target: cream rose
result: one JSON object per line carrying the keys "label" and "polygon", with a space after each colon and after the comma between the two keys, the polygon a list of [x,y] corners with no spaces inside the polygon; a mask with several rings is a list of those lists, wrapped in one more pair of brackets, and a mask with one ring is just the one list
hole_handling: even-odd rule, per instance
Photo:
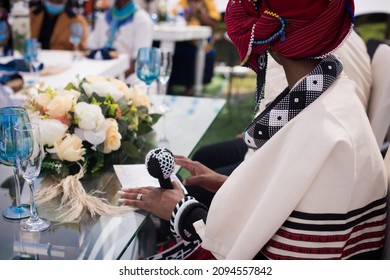
{"label": "cream rose", "polygon": [[64,138],[63,139],[59,139],[54,143],[54,147],[52,149],[48,149],[46,150],[50,153],[56,153],[58,157],[62,160],[70,161],[71,162],[75,162],[80,160],[84,160],[84,156],[86,152],[82,145],[82,141],[78,136],[69,134],[66,134]]}
{"label": "cream rose", "polygon": [[96,131],[100,130],[101,126],[104,124],[105,120],[104,116],[103,116],[101,108],[97,105],[93,104],[89,104],[85,102],[81,102],[76,104],[74,109],[75,117],[78,123],[79,128],[80,128],[84,130],[91,130]]}
{"label": "cream rose", "polygon": [[65,95],[61,96],[55,96],[47,106],[46,109],[46,114],[49,116],[54,118],[59,117],[63,117],[67,115],[72,109],[74,102],[74,97],[71,95]]}
{"label": "cream rose", "polygon": [[51,95],[48,93],[40,93],[34,98],[35,102],[41,106],[45,109],[49,104],[51,101]]}
{"label": "cream rose", "polygon": [[107,154],[113,151],[115,151],[119,149],[121,145],[121,141],[122,137],[118,129],[118,124],[116,120],[111,118],[109,118],[105,120],[108,124],[108,128],[106,134],[106,138],[104,142],[104,148],[103,153]]}
{"label": "cream rose", "polygon": [[144,106],[150,109],[150,102],[148,97],[141,87],[137,85],[134,85],[134,86],[130,88],[129,97],[130,101],[131,99],[131,104],[137,107]]}

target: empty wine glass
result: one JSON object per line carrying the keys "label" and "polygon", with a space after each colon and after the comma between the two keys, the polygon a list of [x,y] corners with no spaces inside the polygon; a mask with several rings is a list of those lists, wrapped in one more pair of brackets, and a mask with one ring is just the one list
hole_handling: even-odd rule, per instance
{"label": "empty wine glass", "polygon": [[78,60],[82,58],[81,53],[79,47],[83,37],[83,29],[81,24],[79,23],[72,23],[70,26],[70,35],[69,39],[72,44],[73,44],[74,48],[74,60]]}
{"label": "empty wine glass", "polygon": [[159,101],[155,109],[157,112],[162,114],[162,129],[157,141],[157,146],[163,148],[169,148],[169,141],[166,135],[166,125],[165,123],[166,115],[172,108],[167,104],[166,99],[167,84],[171,75],[172,69],[172,52],[168,50],[160,49],[160,74],[158,79],[159,85],[158,89]]}
{"label": "empty wine glass", "polygon": [[38,59],[38,54],[40,46],[40,45],[37,39],[33,38],[29,38],[25,40],[25,44],[23,54],[24,59],[28,62],[29,66],[29,72],[34,76],[28,77],[31,79],[27,80],[26,81],[27,86],[36,84],[38,83],[38,79],[39,67],[40,63]]}
{"label": "empty wine glass", "polygon": [[5,46],[7,45],[9,38],[10,34],[7,22],[5,20],[1,20],[0,23],[0,56],[4,56],[5,54],[4,49],[5,51]]}
{"label": "empty wine glass", "polygon": [[160,54],[159,49],[153,47],[151,48],[145,47],[139,49],[138,52],[136,62],[136,71],[138,78],[145,82],[147,89],[147,95],[150,96],[150,86],[153,81],[157,80],[160,74]]}
{"label": "empty wine glass", "polygon": [[8,166],[12,166],[13,170],[14,178],[14,184],[16,196],[16,205],[9,206],[2,211],[3,216],[9,219],[20,219],[24,218],[29,217],[30,213],[28,205],[22,204],[20,202],[20,188],[19,175],[16,162],[14,145],[15,139],[14,126],[21,123],[29,122],[27,111],[22,107],[2,107],[0,110],[0,163]]}
{"label": "empty wine glass", "polygon": [[26,122],[28,123],[19,123],[14,127],[15,133],[15,150],[17,167],[21,176],[25,179],[30,189],[30,218],[20,221],[20,229],[24,231],[33,232],[38,232],[46,230],[50,227],[50,222],[39,217],[34,197],[34,181],[39,176],[44,153],[40,135],[39,125],[35,123]]}
{"label": "empty wine glass", "polygon": [[161,97],[160,105],[159,106],[158,111],[163,114],[171,110],[170,106],[168,105],[166,101],[167,85],[171,75],[172,69],[172,52],[168,50],[161,49],[160,52],[161,55],[160,60],[160,74],[158,79],[159,83],[159,94]]}

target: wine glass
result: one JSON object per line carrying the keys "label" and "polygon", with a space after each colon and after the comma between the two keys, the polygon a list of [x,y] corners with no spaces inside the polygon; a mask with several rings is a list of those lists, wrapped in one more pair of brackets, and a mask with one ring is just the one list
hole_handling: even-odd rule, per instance
{"label": "wine glass", "polygon": [[172,108],[167,104],[166,99],[167,84],[171,75],[172,69],[172,52],[168,50],[161,49],[160,52],[161,56],[160,57],[160,74],[158,80],[158,94],[160,97],[159,102],[157,107],[156,105],[156,111],[162,114],[162,125],[161,134],[158,138],[157,145],[158,147],[167,148],[169,149],[169,141],[165,134],[166,126],[165,121],[166,115]]}
{"label": "wine glass", "polygon": [[5,20],[1,20],[0,23],[0,56],[4,56],[5,54],[4,49],[5,51],[5,47],[7,44],[9,39],[10,33],[9,35],[9,30],[7,22]]}
{"label": "wine glass", "polygon": [[2,211],[3,216],[9,219],[20,219],[29,217],[30,213],[28,205],[22,204],[20,202],[20,188],[19,175],[16,162],[14,144],[15,134],[13,128],[16,124],[21,123],[29,122],[27,111],[22,107],[14,107],[4,107],[0,108],[0,163],[10,166],[12,166],[13,170],[15,187],[16,199],[16,205],[9,206]]}
{"label": "wine glass", "polygon": [[157,80],[160,74],[160,53],[159,49],[152,47],[153,48],[143,47],[144,48],[139,48],[136,61],[136,71],[138,78],[145,82],[147,89],[147,95],[150,96],[149,89],[150,91],[150,86],[153,81]]}
{"label": "wine glass", "polygon": [[160,50],[161,57],[160,58],[160,74],[158,78],[159,86],[159,94],[161,97],[161,102],[158,111],[163,114],[171,110],[170,106],[167,103],[165,97],[166,97],[167,89],[167,85],[171,75],[172,69],[172,52],[168,50],[162,50],[164,49]]}
{"label": "wine glass", "polygon": [[74,48],[74,60],[79,60],[81,57],[81,53],[79,49],[79,46],[83,37],[83,29],[81,24],[79,23],[72,23],[70,26],[70,35],[69,39],[72,44],[73,44]]}
{"label": "wine glass", "polygon": [[40,46],[40,45],[37,39],[33,38],[27,38],[25,41],[24,49],[23,54],[24,59],[28,62],[29,68],[29,72],[35,75],[34,76],[29,78],[32,80],[26,81],[27,85],[33,85],[37,83],[37,79],[36,75],[39,71],[39,65],[40,63],[38,59],[38,54]]}
{"label": "wine glass", "polygon": [[34,182],[40,173],[44,153],[40,135],[39,124],[28,122],[26,123],[19,123],[14,127],[15,133],[15,143],[14,141],[17,167],[21,176],[25,179],[30,189],[30,218],[20,221],[20,229],[24,231],[33,232],[40,232],[50,228],[50,222],[39,217],[34,197]]}

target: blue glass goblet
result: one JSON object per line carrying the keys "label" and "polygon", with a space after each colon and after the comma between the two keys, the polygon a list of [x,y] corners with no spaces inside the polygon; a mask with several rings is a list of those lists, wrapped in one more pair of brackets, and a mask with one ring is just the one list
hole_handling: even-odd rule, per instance
{"label": "blue glass goblet", "polygon": [[12,166],[13,170],[15,186],[16,200],[16,205],[13,205],[6,208],[2,211],[3,216],[9,219],[22,219],[30,216],[29,206],[24,204],[22,205],[20,202],[20,188],[19,175],[16,163],[15,152],[15,137],[14,126],[20,123],[28,122],[29,120],[27,112],[23,107],[2,107],[0,110],[0,163],[8,166]]}
{"label": "blue glass goblet", "polygon": [[147,89],[147,93],[149,97],[149,92],[150,86],[153,81],[157,80],[160,74],[160,51],[156,48],[151,48],[145,47],[139,49],[137,54],[136,65],[136,71],[138,78],[145,82]]}

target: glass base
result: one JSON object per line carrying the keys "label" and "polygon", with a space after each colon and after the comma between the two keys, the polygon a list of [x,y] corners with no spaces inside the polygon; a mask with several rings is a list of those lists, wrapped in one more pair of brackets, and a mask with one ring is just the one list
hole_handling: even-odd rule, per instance
{"label": "glass base", "polygon": [[30,217],[29,219],[21,221],[19,226],[20,230],[28,232],[40,232],[45,230],[49,228],[51,224],[50,222],[45,219],[38,218],[38,220],[34,221],[30,220],[32,219]]}
{"label": "glass base", "polygon": [[30,206],[25,204],[23,204],[19,206],[10,206],[6,208],[2,211],[2,214],[5,218],[17,220],[26,218],[30,217]]}

